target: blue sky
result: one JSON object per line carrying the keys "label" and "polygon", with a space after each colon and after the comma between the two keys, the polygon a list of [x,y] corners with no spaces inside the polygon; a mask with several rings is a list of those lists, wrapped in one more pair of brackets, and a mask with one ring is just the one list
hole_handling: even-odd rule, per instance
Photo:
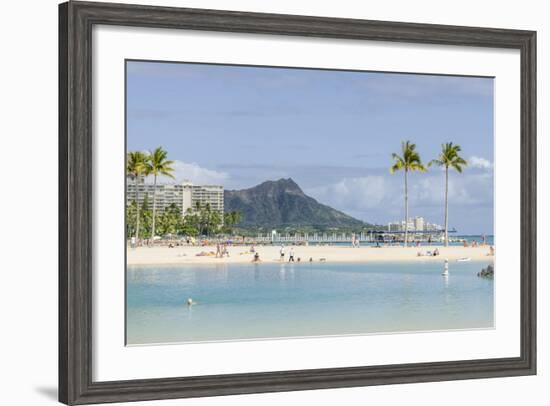
{"label": "blue sky", "polygon": [[[452,173],[450,177],[450,225],[462,233],[493,233],[493,80],[489,78],[362,72],[146,62],[127,62],[127,144],[129,150],[148,150],[162,145],[176,163],[177,180],[189,179],[194,182],[221,184],[228,189],[248,188],[264,181],[292,177],[305,192],[321,202],[368,222],[382,224],[403,218],[403,174],[390,175],[391,152],[399,152],[401,140],[412,140],[426,163],[437,156],[442,143],[451,141],[460,145],[469,164],[463,174]],[[442,223],[444,179],[442,170],[433,168],[427,173],[410,176],[410,214],[422,216],[431,222]]]}

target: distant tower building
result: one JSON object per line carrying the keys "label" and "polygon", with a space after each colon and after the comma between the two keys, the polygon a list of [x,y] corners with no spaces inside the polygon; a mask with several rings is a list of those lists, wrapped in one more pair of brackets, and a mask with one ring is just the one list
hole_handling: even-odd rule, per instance
{"label": "distant tower building", "polygon": [[425,221],[423,217],[418,216],[413,218],[409,218],[407,222],[403,220],[396,222],[389,222],[387,226],[387,232],[402,232],[406,230],[414,232],[415,231],[421,232],[424,231],[429,231],[433,230],[433,225]]}
{"label": "distant tower building", "polygon": [[415,223],[413,218],[409,218],[408,221],[401,221],[401,224],[400,231],[406,231],[404,230],[410,231],[414,231],[415,229]]}
{"label": "distant tower building", "polygon": [[424,218],[422,217],[415,217],[414,220],[414,230],[417,231],[424,231]]}

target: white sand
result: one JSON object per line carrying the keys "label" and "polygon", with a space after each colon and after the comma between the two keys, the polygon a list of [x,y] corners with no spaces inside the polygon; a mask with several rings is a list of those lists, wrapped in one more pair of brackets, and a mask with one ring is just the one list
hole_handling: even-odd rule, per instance
{"label": "white sand", "polygon": [[[328,262],[358,262],[401,261],[442,261],[446,259],[453,261],[462,258],[469,258],[474,261],[487,260],[491,259],[488,246],[480,247],[464,247],[458,246],[446,247],[438,246],[441,255],[435,257],[417,256],[418,252],[434,251],[435,246],[408,247],[384,247],[380,248],[370,247],[355,248],[338,246],[293,246],[295,260],[308,261],[311,257],[314,262],[318,262],[323,258]],[[254,255],[249,252],[250,246],[236,246],[228,247],[229,257],[219,258],[212,256],[195,256],[201,252],[210,252],[215,253],[217,247],[213,246],[196,247],[187,246],[174,248],[162,247],[151,247],[127,248],[127,264],[132,265],[192,264],[239,263],[248,263],[252,261]],[[279,262],[279,254],[280,246],[257,246],[256,248],[262,262]],[[285,261],[288,261],[289,254],[291,246],[285,246]]]}

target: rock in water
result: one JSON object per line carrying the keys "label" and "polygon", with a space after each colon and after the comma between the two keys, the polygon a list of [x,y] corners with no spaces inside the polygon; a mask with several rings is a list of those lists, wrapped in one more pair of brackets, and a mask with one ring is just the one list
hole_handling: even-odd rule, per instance
{"label": "rock in water", "polygon": [[494,266],[492,263],[485,268],[481,268],[483,269],[481,271],[477,273],[477,276],[487,278],[494,278]]}

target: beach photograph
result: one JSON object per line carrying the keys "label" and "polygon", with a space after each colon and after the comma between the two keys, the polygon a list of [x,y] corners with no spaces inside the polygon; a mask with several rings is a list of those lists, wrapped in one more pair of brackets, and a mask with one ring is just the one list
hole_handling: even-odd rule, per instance
{"label": "beach photograph", "polygon": [[494,231],[494,78],[482,77],[177,62],[126,60],[126,169],[125,173],[126,345],[154,345],[204,342],[494,329],[495,314],[494,297],[496,247]]}

